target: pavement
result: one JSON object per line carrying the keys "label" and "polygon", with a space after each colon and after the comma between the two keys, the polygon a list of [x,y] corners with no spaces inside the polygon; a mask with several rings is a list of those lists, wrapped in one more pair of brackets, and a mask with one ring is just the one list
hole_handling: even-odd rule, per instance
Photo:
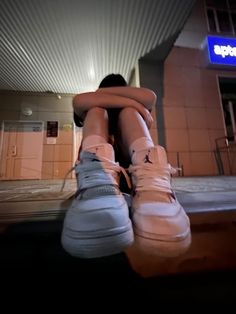
{"label": "pavement", "polygon": [[187,212],[202,212],[209,211],[232,210],[236,210],[236,176],[210,176],[208,177],[179,177],[173,179],[173,187],[177,195],[178,200],[183,206]]}
{"label": "pavement", "polygon": [[[36,180],[14,181],[0,181],[0,225],[18,222],[36,220],[45,220],[58,219],[63,217],[73,198],[73,196],[76,191],[76,183],[75,179],[70,179],[66,181],[63,191],[60,191],[64,180]],[[172,186],[176,194],[179,201],[189,214],[208,212],[236,211],[236,176],[210,176],[206,177],[172,177]]]}
{"label": "pavement", "polygon": [[[33,210],[37,208],[58,211],[65,209],[67,204],[71,201],[76,190],[76,183],[75,179],[68,179],[62,191],[63,180],[36,180],[14,181],[0,181],[0,220],[3,213],[10,210],[22,208],[22,210],[27,207]],[[194,212],[224,210],[236,210],[236,176],[210,176],[206,177],[172,177],[172,186],[176,194],[179,201],[188,212]]]}

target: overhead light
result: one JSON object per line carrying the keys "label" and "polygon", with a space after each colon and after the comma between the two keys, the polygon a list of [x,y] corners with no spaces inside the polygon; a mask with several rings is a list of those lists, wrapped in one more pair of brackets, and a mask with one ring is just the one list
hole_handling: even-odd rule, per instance
{"label": "overhead light", "polygon": [[29,107],[25,107],[23,108],[22,109],[22,114],[25,116],[31,116],[32,114],[33,113],[31,108]]}

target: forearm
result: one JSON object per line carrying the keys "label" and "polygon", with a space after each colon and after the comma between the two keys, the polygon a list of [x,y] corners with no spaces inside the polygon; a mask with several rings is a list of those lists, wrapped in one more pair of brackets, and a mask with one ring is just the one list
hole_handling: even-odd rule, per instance
{"label": "forearm", "polygon": [[131,98],[121,96],[112,94],[93,92],[89,92],[91,93],[86,93],[80,94],[74,97],[73,102],[73,106],[74,110],[78,116],[83,120],[86,113],[86,112],[95,107],[99,107],[108,109],[117,108],[133,107],[134,108],[142,115],[143,109],[143,105],[137,101]]}
{"label": "forearm", "polygon": [[97,93],[101,93],[119,96],[132,99],[146,107],[150,111],[155,104],[156,102],[156,94],[152,91],[149,89],[145,88],[127,87],[129,86],[125,87],[117,87],[101,88],[97,90]]}

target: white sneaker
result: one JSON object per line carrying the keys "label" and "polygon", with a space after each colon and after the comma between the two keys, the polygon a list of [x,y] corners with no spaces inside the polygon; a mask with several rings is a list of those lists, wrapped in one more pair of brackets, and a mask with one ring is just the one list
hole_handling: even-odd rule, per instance
{"label": "white sneaker", "polygon": [[133,234],[132,225],[129,216],[128,207],[124,198],[119,189],[119,179],[121,168],[114,160],[114,154],[113,147],[109,144],[102,144],[81,153],[80,163],[75,168],[78,175],[78,189],[76,198],[67,212],[64,222],[62,237],[62,244],[65,250],[70,254],[77,257],[88,258],[93,258],[115,254],[120,252],[133,243]]}
{"label": "white sneaker", "polygon": [[152,254],[168,257],[176,256],[186,251],[191,242],[190,226],[189,219],[172,190],[170,182],[172,168],[168,163],[166,153],[163,147],[157,146],[150,149],[143,150],[135,153],[132,158],[132,164],[128,170],[131,174],[134,192],[132,203],[132,211],[133,227],[135,235],[135,241],[139,248]]}

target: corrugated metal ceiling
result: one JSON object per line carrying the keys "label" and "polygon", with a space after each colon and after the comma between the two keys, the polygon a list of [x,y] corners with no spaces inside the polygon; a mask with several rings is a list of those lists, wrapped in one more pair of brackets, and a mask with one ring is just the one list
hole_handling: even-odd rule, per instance
{"label": "corrugated metal ceiling", "polygon": [[50,91],[57,93],[74,93],[96,89],[102,78],[109,73],[121,73],[127,80],[138,59],[180,31],[191,10],[194,0],[0,0],[0,17],[1,21],[0,48],[0,86],[0,90],[35,91],[39,92]]}

